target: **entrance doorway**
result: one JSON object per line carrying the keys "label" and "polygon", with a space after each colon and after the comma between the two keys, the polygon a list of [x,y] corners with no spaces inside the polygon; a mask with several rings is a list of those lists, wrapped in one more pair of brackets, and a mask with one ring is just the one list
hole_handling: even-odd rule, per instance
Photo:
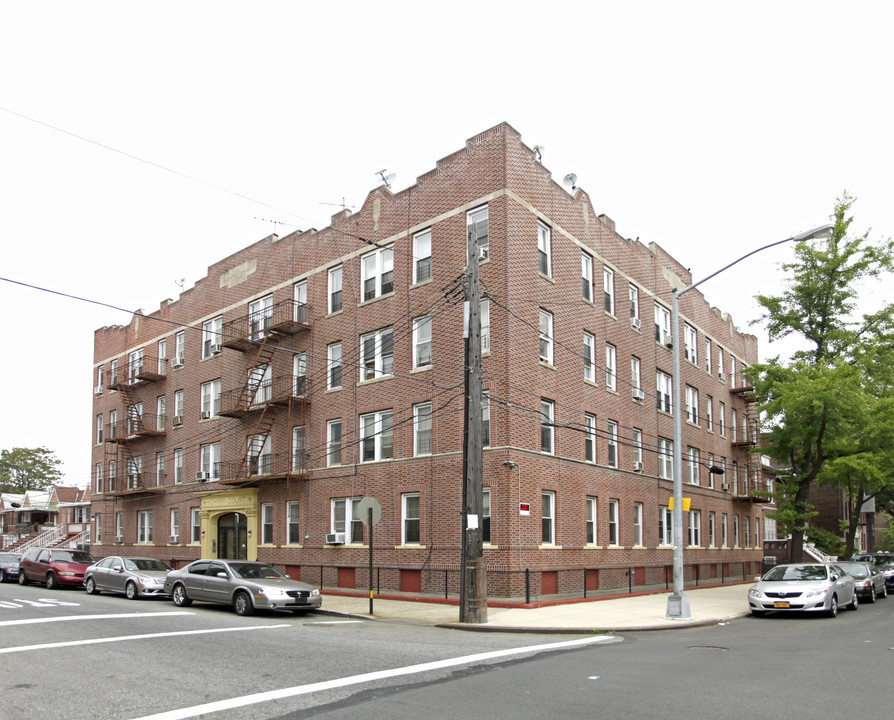
{"label": "entrance doorway", "polygon": [[241,513],[233,512],[220,516],[217,523],[218,527],[217,540],[218,551],[217,557],[221,559],[242,560],[247,560],[247,516]]}

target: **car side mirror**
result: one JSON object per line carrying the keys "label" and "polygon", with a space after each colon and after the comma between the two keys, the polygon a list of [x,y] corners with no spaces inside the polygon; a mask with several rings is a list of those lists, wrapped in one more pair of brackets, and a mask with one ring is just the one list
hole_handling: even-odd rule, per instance
{"label": "car side mirror", "polygon": [[217,575],[215,576],[226,579],[228,576],[226,572],[222,571],[221,571],[215,574]]}
{"label": "car side mirror", "polygon": [[115,572],[122,573],[124,570],[122,566],[114,566],[113,569]]}
{"label": "car side mirror", "polygon": [[833,581],[837,581],[839,578],[839,576],[837,574],[833,573],[830,576],[831,580]]}

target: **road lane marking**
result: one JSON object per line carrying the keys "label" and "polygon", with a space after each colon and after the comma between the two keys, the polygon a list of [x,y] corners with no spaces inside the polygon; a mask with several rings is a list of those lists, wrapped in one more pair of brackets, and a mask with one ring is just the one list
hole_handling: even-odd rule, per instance
{"label": "road lane marking", "polygon": [[305,626],[313,625],[314,626],[324,626],[346,624],[360,624],[366,622],[362,620],[337,620],[335,621],[320,621],[304,623]]}
{"label": "road lane marking", "polygon": [[61,606],[80,606],[80,603],[70,602],[53,599],[39,598],[38,600],[41,602],[49,603]]}
{"label": "road lane marking", "polygon": [[19,608],[24,607],[17,603],[6,601],[0,601],[0,607],[7,608]]}
{"label": "road lane marking", "polygon": [[523,654],[573,648],[601,642],[618,642],[617,637],[601,635],[581,639],[481,653],[386,670],[378,671],[326,681],[248,695],[140,717],[133,720],[181,720],[211,713],[229,710],[250,705],[380,680],[421,673]]}
{"label": "road lane marking", "polygon": [[137,613],[94,615],[82,615],[51,617],[31,618],[15,620],[0,621],[0,627],[5,626],[59,622],[89,620],[98,620],[132,618],[158,617],[163,616],[192,615],[195,613],[189,611],[170,611],[166,612],[155,612]]}
{"label": "road lane marking", "polygon": [[72,641],[5,648],[0,648],[0,654],[7,654],[37,650],[89,645],[138,640],[182,636],[272,629],[291,627],[291,625],[267,625],[259,626],[209,629],[122,636]]}

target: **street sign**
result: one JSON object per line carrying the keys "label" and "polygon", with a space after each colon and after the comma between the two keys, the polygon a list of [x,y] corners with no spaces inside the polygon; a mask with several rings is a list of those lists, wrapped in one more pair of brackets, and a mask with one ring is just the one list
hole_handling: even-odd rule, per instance
{"label": "street sign", "polygon": [[382,510],[380,503],[374,497],[364,497],[356,506],[356,519],[360,520],[364,525],[368,525],[370,516],[368,511],[372,510],[372,524],[375,525],[381,520]]}

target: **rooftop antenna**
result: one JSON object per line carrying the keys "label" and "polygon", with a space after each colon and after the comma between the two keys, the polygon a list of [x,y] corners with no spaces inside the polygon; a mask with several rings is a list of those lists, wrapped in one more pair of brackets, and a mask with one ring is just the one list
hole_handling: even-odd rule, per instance
{"label": "rooftop antenna", "polygon": [[185,283],[185,278],[181,278],[179,281],[177,280],[174,281],[176,285],[180,288],[180,292],[182,293],[184,289]]}
{"label": "rooftop antenna", "polygon": [[577,176],[575,173],[569,173],[564,176],[563,180],[563,184],[570,187],[572,191],[576,190]]}
{"label": "rooftop antenna", "polygon": [[533,151],[536,157],[536,161],[542,163],[542,154],[545,149],[545,147],[541,145],[536,145],[533,147]]}
{"label": "rooftop antenna", "polygon": [[390,189],[392,182],[397,178],[396,173],[391,173],[386,175],[386,170],[384,169],[377,172],[376,174],[379,175],[384,185]]}

